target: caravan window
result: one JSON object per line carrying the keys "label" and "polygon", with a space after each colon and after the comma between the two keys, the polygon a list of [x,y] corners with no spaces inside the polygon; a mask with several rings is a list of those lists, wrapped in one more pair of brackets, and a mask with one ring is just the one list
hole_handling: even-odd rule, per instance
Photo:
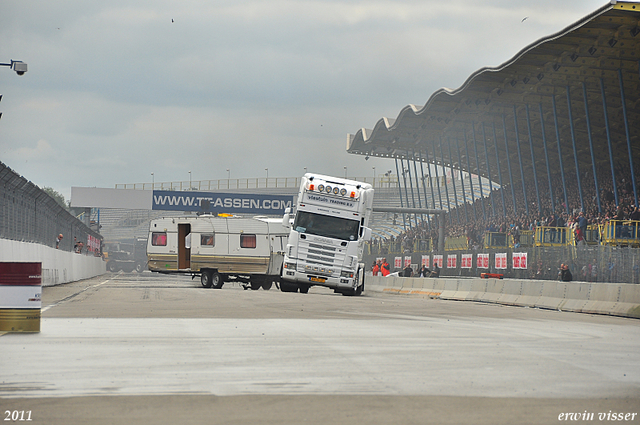
{"label": "caravan window", "polygon": [[213,247],[215,243],[215,241],[214,234],[201,234],[201,246],[208,247]]}
{"label": "caravan window", "polygon": [[167,244],[167,236],[166,232],[153,232],[152,235],[152,245],[155,246],[166,246]]}
{"label": "caravan window", "polygon": [[256,235],[254,234],[241,234],[240,237],[240,247],[243,248],[256,248]]}

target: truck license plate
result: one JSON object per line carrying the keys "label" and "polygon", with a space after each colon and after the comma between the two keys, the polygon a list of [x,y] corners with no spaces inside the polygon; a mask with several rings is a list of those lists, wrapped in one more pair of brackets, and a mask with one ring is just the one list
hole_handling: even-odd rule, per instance
{"label": "truck license plate", "polygon": [[323,283],[327,280],[325,278],[311,277],[310,275],[309,280],[312,282],[316,282]]}

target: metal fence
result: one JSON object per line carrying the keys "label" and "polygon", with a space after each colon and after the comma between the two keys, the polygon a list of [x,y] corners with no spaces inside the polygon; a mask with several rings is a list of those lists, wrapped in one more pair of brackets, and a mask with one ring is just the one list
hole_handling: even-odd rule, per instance
{"label": "metal fence", "polygon": [[56,239],[59,234],[64,235],[58,249],[72,251],[74,247],[74,237],[88,248],[95,241],[101,242],[102,236],[88,227],[56,202],[53,198],[34,184],[19,175],[0,161],[0,238],[41,244],[52,247],[56,247]]}
{"label": "metal fence", "polygon": [[[500,273],[506,278],[552,280],[558,280],[558,276],[560,264],[567,264],[575,281],[623,283],[640,283],[640,249],[610,246],[555,246],[553,247],[537,247],[471,250],[453,252],[449,251],[441,252],[405,253],[373,252],[375,249],[366,253],[364,260],[369,269],[376,258],[385,257],[393,268],[395,258],[401,257],[403,266],[406,258],[410,257],[414,268],[419,268],[424,257],[428,258],[431,269],[435,255],[442,255],[443,263],[440,276],[456,276],[479,277],[481,273]],[[522,269],[514,268],[513,253],[521,254],[526,253],[526,268]],[[478,267],[478,254],[488,255],[488,268]],[[496,268],[496,254],[506,255],[505,268]],[[462,255],[471,255],[470,268],[463,267]],[[455,256],[455,267],[448,267],[448,256]],[[400,271],[397,267],[394,271]]]}

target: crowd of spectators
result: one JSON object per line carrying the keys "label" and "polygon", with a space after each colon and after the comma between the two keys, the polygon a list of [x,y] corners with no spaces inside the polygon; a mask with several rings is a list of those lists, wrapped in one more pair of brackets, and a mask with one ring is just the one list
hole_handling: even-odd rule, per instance
{"label": "crowd of spectators", "polygon": [[[578,243],[584,243],[587,226],[603,224],[610,220],[640,220],[640,208],[636,203],[628,167],[617,165],[616,172],[617,205],[610,170],[603,169],[598,171],[599,198],[596,194],[595,182],[590,171],[581,174],[582,200],[579,191],[575,172],[572,179],[569,175],[564,179],[567,190],[565,195],[561,177],[557,176],[552,179],[553,195],[549,195],[549,183],[538,182],[541,205],[537,205],[536,187],[532,179],[525,182],[526,197],[521,184],[513,186],[514,199],[511,187],[495,190],[489,195],[481,199],[477,196],[473,203],[463,204],[451,209],[446,215],[445,238],[459,238],[466,237],[469,247],[482,247],[485,232],[509,233],[514,237],[516,244],[522,230],[534,230],[540,226],[561,227],[571,227]],[[432,240],[432,247],[437,247],[437,217],[432,217],[428,220],[419,216],[411,217],[414,225],[398,236],[372,242],[381,246],[392,244],[400,247],[402,252],[411,252],[417,241],[424,240]],[[640,182],[636,182],[636,188],[640,190]]]}

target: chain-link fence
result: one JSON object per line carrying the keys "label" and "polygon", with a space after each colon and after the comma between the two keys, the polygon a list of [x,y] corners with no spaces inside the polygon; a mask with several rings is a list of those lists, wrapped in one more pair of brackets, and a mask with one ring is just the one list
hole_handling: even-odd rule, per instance
{"label": "chain-link fence", "polygon": [[[423,259],[428,260],[429,267],[433,269],[434,259],[440,254],[442,261],[441,276],[459,276],[478,277],[483,273],[494,273],[503,274],[504,278],[559,280],[559,269],[561,264],[568,265],[574,281],[625,283],[640,283],[640,249],[624,247],[600,246],[561,246],[557,247],[538,247],[471,250],[467,251],[457,251],[410,253],[368,252],[364,259],[369,271],[375,259],[385,257],[394,271],[400,271],[409,257],[414,269],[419,269]],[[523,253],[526,253],[526,268],[514,268],[514,254],[518,254],[516,262],[522,263]],[[488,268],[478,267],[479,261],[478,254],[484,254]],[[394,267],[396,258],[401,258],[402,267]],[[496,257],[503,259],[502,263],[496,260]],[[467,261],[463,261],[464,254]]]}
{"label": "chain-link fence", "polygon": [[100,234],[92,230],[71,214],[44,191],[0,162],[0,238],[20,241],[37,243],[52,247],[56,247],[56,240],[59,234],[63,234],[63,238],[59,245],[60,250],[73,251],[75,243],[74,238],[84,244],[84,253],[90,248],[99,250],[103,238]]}

